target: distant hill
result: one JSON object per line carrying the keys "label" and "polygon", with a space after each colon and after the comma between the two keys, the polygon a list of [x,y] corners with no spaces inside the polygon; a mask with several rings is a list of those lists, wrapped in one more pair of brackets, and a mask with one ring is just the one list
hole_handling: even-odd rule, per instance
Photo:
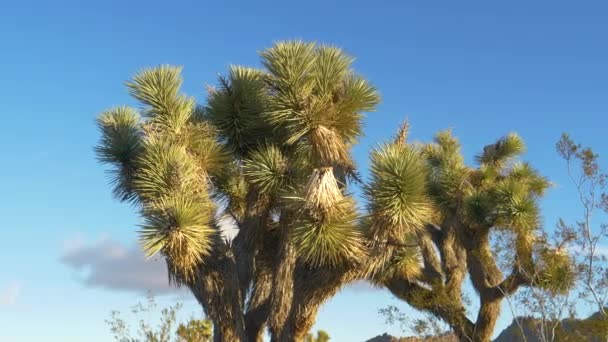
{"label": "distant hill", "polygon": [[[498,335],[494,342],[516,342],[523,341],[521,330],[514,319],[513,322]],[[520,322],[525,334],[527,342],[539,342],[541,341],[539,336],[537,336],[537,332],[538,320],[531,318],[522,317],[519,318]]]}
{"label": "distant hill", "polygon": [[414,336],[406,337],[397,337],[384,333],[383,335],[379,335],[373,338],[366,341],[367,342],[459,342],[455,335],[451,334],[447,334],[443,335],[430,337],[426,338],[412,337]]}
{"label": "distant hill", "polygon": [[[561,328],[556,331],[556,335],[560,341],[583,341],[596,342],[605,341],[608,334],[608,322],[601,320],[601,316],[599,312],[585,319],[563,319],[560,325]],[[540,321],[536,319],[527,317],[521,317],[520,322],[525,334],[527,342],[540,342],[541,338],[538,335]],[[514,321],[498,335],[494,342],[524,342],[521,330],[515,321]]]}
{"label": "distant hill", "polygon": [[[608,322],[602,321],[599,312],[585,319],[564,319],[561,324],[562,329],[556,332],[559,341],[569,341],[576,342],[580,341],[599,342],[605,341],[608,334]],[[540,321],[537,319],[526,317],[519,318],[526,337],[525,341],[522,337],[522,333],[516,322],[514,321],[498,335],[494,342],[540,342],[541,340],[537,334]],[[449,334],[424,338],[415,337],[411,336],[407,337],[397,337],[384,333],[368,340],[365,342],[459,342],[455,335]]]}

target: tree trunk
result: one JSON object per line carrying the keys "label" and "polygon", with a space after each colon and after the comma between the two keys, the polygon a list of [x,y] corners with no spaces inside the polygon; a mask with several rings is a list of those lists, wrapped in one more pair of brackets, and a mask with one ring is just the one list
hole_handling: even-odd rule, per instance
{"label": "tree trunk", "polygon": [[246,214],[241,224],[239,224],[239,232],[232,242],[236,257],[240,291],[242,300],[245,300],[246,295],[256,271],[255,268],[255,257],[263,242],[263,237],[268,233],[266,229],[269,217],[270,199],[265,197],[261,197],[256,191],[249,191],[247,199],[247,205]]}
{"label": "tree trunk", "polygon": [[294,286],[294,273],[297,256],[293,246],[289,240],[289,218],[285,217],[290,215],[283,214],[279,227],[280,231],[279,245],[279,249],[273,271],[274,276],[272,287],[272,296],[270,302],[270,310],[269,325],[271,336],[271,342],[283,341],[280,338],[292,305]]}
{"label": "tree trunk", "polygon": [[258,268],[251,297],[247,306],[247,311],[245,317],[246,332],[249,342],[263,342],[264,332],[264,328],[268,320],[270,305],[270,296],[272,288],[272,276],[270,272],[262,271]]}
{"label": "tree trunk", "polygon": [[218,256],[213,263],[208,263],[201,267],[197,280],[189,285],[191,291],[202,306],[208,316],[214,323],[214,340],[223,341],[246,342],[245,328],[242,301],[240,297],[239,285],[236,267],[233,255],[222,255],[218,252]]}
{"label": "tree trunk", "polygon": [[501,307],[500,308],[501,300],[497,299],[494,299],[490,301],[485,301],[482,297],[482,302],[479,311],[477,320],[475,324],[475,332],[473,340],[475,342],[487,342],[491,341],[491,338],[494,331],[495,325],[500,313]]}
{"label": "tree trunk", "polygon": [[293,301],[291,309],[280,339],[281,342],[303,341],[316,321],[317,314],[319,309],[323,303],[332,297],[346,284],[356,278],[358,273],[355,269],[350,267],[340,268],[327,268],[321,267],[312,269],[303,263],[299,263],[296,268]]}
{"label": "tree trunk", "polygon": [[497,296],[494,290],[502,281],[503,275],[496,263],[490,246],[489,235],[489,229],[482,227],[474,230],[469,228],[470,235],[466,236],[467,258],[467,263],[470,277],[474,287],[478,292],[480,296],[480,307],[475,325],[474,342],[486,342],[490,341],[497,320],[500,313],[501,307],[502,296]]}
{"label": "tree trunk", "polygon": [[430,313],[442,319],[450,326],[461,341],[473,342],[475,326],[466,316],[466,312],[460,300],[444,300],[450,297],[446,292],[447,288],[444,286],[437,289],[428,289],[401,277],[396,277],[386,280],[384,285],[398,298],[403,300],[416,309]]}

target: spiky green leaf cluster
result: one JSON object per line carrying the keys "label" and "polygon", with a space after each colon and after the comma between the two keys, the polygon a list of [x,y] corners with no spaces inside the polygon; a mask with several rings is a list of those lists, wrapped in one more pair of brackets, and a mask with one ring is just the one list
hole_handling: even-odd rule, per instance
{"label": "spiky green leaf cluster", "polygon": [[97,123],[101,133],[101,140],[99,144],[95,149],[98,158],[101,162],[114,165],[114,169],[111,171],[112,177],[111,181],[114,187],[113,191],[115,196],[120,200],[126,201],[136,199],[136,195],[132,188],[132,182],[134,175],[136,166],[135,164],[141,150],[141,144],[142,136],[140,118],[136,110],[128,107],[117,107],[103,113],[97,118]]}
{"label": "spiky green leaf cluster", "polygon": [[511,133],[497,141],[496,143],[486,146],[481,154],[477,156],[477,160],[480,164],[484,164],[501,167],[502,166],[513,158],[518,156],[525,152],[525,145],[522,139],[517,134]]}
{"label": "spiky green leaf cluster", "polygon": [[565,251],[557,249],[546,248],[540,252],[539,263],[540,272],[537,281],[537,285],[554,294],[565,294],[574,286],[577,278],[577,274],[573,260]]}
{"label": "spiky green leaf cluster", "polygon": [[184,146],[172,143],[163,138],[151,137],[145,141],[144,147],[140,157],[138,159],[139,168],[134,180],[133,185],[144,202],[150,202],[167,197],[171,197],[179,195],[193,195],[195,192],[204,191],[204,175],[193,157],[189,154]]}
{"label": "spiky green leaf cluster", "polygon": [[229,172],[233,166],[234,160],[225,145],[219,144],[217,130],[206,121],[199,121],[199,117],[192,120],[183,136],[184,144],[187,150],[203,172],[207,173],[212,179],[223,177],[225,173]]}
{"label": "spiky green leaf cluster", "polygon": [[368,202],[368,211],[372,218],[372,224],[370,232],[374,239],[393,239],[401,241],[430,221],[432,213],[432,207],[427,195],[427,179],[428,171],[421,153],[417,148],[403,144],[392,143],[381,146],[372,152],[370,169],[371,175],[371,180],[365,188],[365,195]]}
{"label": "spiky green leaf cluster", "polygon": [[380,273],[376,275],[377,280],[385,279],[389,279],[393,277],[403,277],[411,281],[415,281],[422,273],[422,258],[418,248],[412,247],[407,247],[405,248],[399,248],[396,252],[392,254]]}
{"label": "spiky green leaf cluster", "polygon": [[249,186],[240,170],[233,161],[223,174],[214,180],[215,191],[212,197],[219,203],[224,207],[224,213],[234,218],[240,222],[245,216],[248,202],[247,198]]}
{"label": "spiky green leaf cluster", "polygon": [[182,68],[167,65],[163,65],[156,68],[151,68],[145,69],[140,72],[130,81],[126,83],[132,96],[138,100],[144,105],[143,112],[149,119],[149,123],[156,129],[167,131],[173,134],[179,134],[182,129],[185,128],[193,113],[195,104],[194,99],[186,96],[179,93],[182,83],[181,72]]}
{"label": "spiky green leaf cluster", "polygon": [[527,188],[531,195],[538,196],[543,196],[545,192],[551,185],[551,184],[545,177],[541,176],[537,170],[532,167],[529,163],[525,162],[518,162],[513,165],[509,171],[508,178],[514,181],[517,181],[524,184],[525,187]]}
{"label": "spiky green leaf cluster", "polygon": [[292,231],[292,240],[303,260],[313,266],[330,266],[334,267],[349,261],[361,260],[365,255],[361,233],[358,226],[358,216],[353,202],[348,199],[336,204],[332,213],[325,215],[317,215],[305,212],[297,221]]}
{"label": "spiky green leaf cluster", "polygon": [[296,247],[302,260],[313,266],[327,266],[334,267],[349,261],[357,260],[365,254],[362,243],[362,235],[358,226],[358,215],[354,201],[349,195],[345,195],[334,176],[332,167],[315,168],[301,191],[299,196],[291,198],[290,206],[298,213],[295,226],[291,228],[291,240]]}
{"label": "spiky green leaf cluster", "polygon": [[361,112],[373,110],[379,101],[379,96],[375,88],[351,70],[352,59],[338,48],[297,41],[277,43],[277,44],[261,53],[262,61],[268,72],[266,79],[272,95],[270,99],[270,109],[266,114],[266,119],[277,131],[285,134],[287,145],[302,144],[308,148],[316,166],[324,166],[350,163],[349,148],[361,134]]}
{"label": "spiky green leaf cluster", "polygon": [[428,184],[429,194],[437,206],[442,211],[454,211],[458,210],[470,173],[464,162],[459,141],[453,136],[451,130],[446,130],[435,134],[434,142],[425,146],[424,152],[429,168],[429,173]]}
{"label": "spiky green leaf cluster", "polygon": [[497,227],[529,232],[539,227],[540,221],[538,199],[551,184],[527,163],[517,162],[516,158],[525,150],[522,139],[514,134],[510,134],[485,147],[483,152],[477,159],[480,164],[477,168],[468,167],[464,163],[459,144],[449,130],[437,134],[434,143],[426,146],[424,150],[430,170],[429,175],[429,193],[440,211],[449,216],[462,215],[466,224],[472,227]]}
{"label": "spiky green leaf cluster", "polygon": [[[551,184],[527,163],[513,162],[514,155],[510,154],[508,159],[514,163],[508,167],[506,162],[481,164],[478,169],[472,172],[469,183],[472,189],[465,198],[465,211],[473,223],[478,224],[508,228],[518,231],[528,232],[539,227],[541,223],[540,212],[538,205],[538,199]],[[517,141],[516,146],[522,146],[521,140],[512,134],[505,138],[500,139],[495,145],[504,147],[505,141]]]}
{"label": "spiky green leaf cluster", "polygon": [[266,145],[259,148],[250,153],[248,158],[244,160],[243,167],[243,172],[246,179],[264,194],[276,194],[287,185],[287,161],[285,157],[278,147],[274,145]]}
{"label": "spiky green leaf cluster", "polygon": [[220,77],[219,88],[210,89],[206,114],[207,119],[217,128],[221,136],[232,150],[242,155],[246,155],[248,151],[256,147],[260,139],[267,135],[269,129],[262,116],[268,109],[269,94],[264,79],[264,73],[260,70],[238,66],[232,66],[227,77]]}
{"label": "spiky green leaf cluster", "polygon": [[171,274],[177,279],[188,281],[194,276],[196,267],[210,253],[212,237],[214,233],[213,208],[208,187],[213,179],[223,174],[228,162],[226,151],[218,142],[216,131],[197,114],[195,105],[192,99],[180,93],[181,80],[181,67],[161,66],[157,68],[146,69],[137,74],[127,85],[132,95],[142,103],[143,121],[134,109],[121,107],[100,115],[98,122],[102,135],[100,143],[96,150],[101,161],[114,164],[116,171],[115,191],[122,199],[135,201],[140,205],[144,222],[140,234],[141,242],[146,254],[151,255],[160,252],[167,258]]}
{"label": "spiky green leaf cluster", "polygon": [[539,227],[540,223],[540,218],[539,209],[535,197],[531,193],[530,189],[526,187],[524,182],[517,181],[508,178],[498,181],[494,190],[494,199],[496,203],[495,213],[496,217],[495,224],[504,227],[527,230]]}
{"label": "spiky green leaf cluster", "polygon": [[193,279],[196,274],[196,268],[203,260],[204,256],[208,255],[211,249],[211,236],[217,232],[211,227],[212,217],[212,211],[209,203],[194,200],[186,196],[173,196],[169,197],[162,197],[151,205],[146,206],[143,211],[145,222],[141,225],[140,236],[142,246],[148,257],[160,252],[167,257],[171,275],[180,275],[176,278]]}

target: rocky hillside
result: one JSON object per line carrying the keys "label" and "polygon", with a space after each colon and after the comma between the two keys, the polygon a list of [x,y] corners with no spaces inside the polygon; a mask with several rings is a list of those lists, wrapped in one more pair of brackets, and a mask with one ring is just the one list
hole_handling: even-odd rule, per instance
{"label": "rocky hillside", "polygon": [[[606,341],[605,336],[608,336],[608,321],[602,320],[600,314],[597,313],[585,319],[566,319],[562,321],[561,328],[556,330],[555,333],[558,341],[573,342],[585,341],[596,342]],[[540,323],[538,319],[521,317],[520,320],[526,339],[522,338],[522,332],[516,322],[514,321],[498,335],[494,342],[540,342],[541,338],[538,334]],[[424,338],[414,337],[396,337],[385,333],[368,340],[365,342],[458,342],[458,339],[452,334],[448,334]]]}
{"label": "rocky hillside", "polygon": [[[596,342],[605,341],[608,334],[608,322],[602,319],[599,312],[585,319],[565,319],[560,323],[560,328],[556,329],[555,334],[558,341],[585,341]],[[540,325],[539,320],[531,318],[520,318],[520,323],[526,336],[525,341],[522,337],[522,331],[515,321],[498,335],[494,342],[539,342],[542,340],[538,333]]]}
{"label": "rocky hillside", "polygon": [[385,333],[385,334],[377,336],[373,338],[366,341],[367,342],[458,342],[458,340],[453,334],[449,334],[425,338],[413,337],[395,337],[391,335]]}

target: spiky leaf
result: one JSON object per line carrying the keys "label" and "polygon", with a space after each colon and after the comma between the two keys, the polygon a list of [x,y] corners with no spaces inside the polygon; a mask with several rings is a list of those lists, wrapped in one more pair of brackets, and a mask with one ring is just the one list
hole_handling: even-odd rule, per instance
{"label": "spiky leaf", "polygon": [[98,127],[101,133],[101,138],[99,144],[95,147],[95,151],[99,160],[104,163],[112,164],[115,167],[111,171],[112,178],[111,181],[114,186],[114,195],[121,201],[132,200],[136,198],[132,183],[136,166],[136,160],[141,150],[141,142],[142,136],[140,118],[138,114],[134,109],[127,107],[117,107],[101,114],[97,120]]}
{"label": "spiky leaf", "polygon": [[576,277],[576,272],[573,261],[569,255],[564,250],[546,249],[540,253],[540,265],[541,271],[537,282],[539,286],[555,294],[565,294],[575,285]]}
{"label": "spiky leaf", "polygon": [[166,197],[187,193],[192,195],[206,191],[205,186],[205,176],[193,157],[187,153],[185,146],[181,146],[173,143],[162,138],[157,138],[153,137],[146,140],[143,151],[138,160],[139,167],[134,179],[134,187],[142,198],[148,201],[154,201]]}
{"label": "spiky leaf", "polygon": [[255,69],[236,66],[231,66],[228,78],[220,77],[220,85],[218,89],[212,89],[209,94],[206,116],[213,125],[218,129],[221,136],[232,149],[242,154],[246,154],[251,148],[255,147],[257,140],[267,133],[268,129],[263,121],[262,114],[267,110],[268,102],[268,92],[264,80],[264,72]]}
{"label": "spiky leaf", "polygon": [[377,238],[392,238],[400,240],[428,222],[432,213],[432,209],[426,194],[427,179],[427,170],[421,153],[410,146],[397,144],[387,144],[373,151],[371,155],[371,180],[364,190],[368,203],[368,209],[373,218],[373,222],[371,234]]}
{"label": "spiky leaf", "polygon": [[210,251],[212,242],[211,235],[216,232],[211,226],[210,204],[193,201],[184,195],[162,199],[146,207],[143,212],[145,220],[140,231],[140,240],[146,255],[151,256],[160,252],[167,257],[172,268],[170,271],[179,275],[179,277],[187,280],[193,278],[196,268]]}
{"label": "spiky leaf", "polygon": [[504,165],[507,162],[514,157],[521,155],[525,150],[525,145],[522,139],[516,133],[511,133],[500,139],[495,143],[484,147],[483,153],[478,156],[477,159],[480,164],[486,164],[500,166]]}
{"label": "spiky leaf", "polygon": [[162,65],[158,67],[145,69],[141,71],[130,81],[126,83],[132,95],[144,104],[144,112],[146,115],[157,128],[175,133],[179,133],[186,125],[190,119],[195,108],[194,100],[179,93],[182,83],[181,72],[182,68],[168,65]]}
{"label": "spiky leaf", "polygon": [[278,147],[271,145],[266,145],[250,153],[249,158],[244,160],[243,165],[243,172],[247,180],[263,193],[268,194],[275,194],[286,185],[286,179],[287,161]]}
{"label": "spiky leaf", "polygon": [[362,243],[362,235],[358,228],[358,217],[354,205],[351,201],[346,200],[337,204],[335,210],[330,216],[323,216],[305,215],[297,222],[292,232],[292,240],[298,251],[300,257],[308,263],[314,266],[330,266],[334,267],[348,261],[356,260],[362,258],[365,254]]}

